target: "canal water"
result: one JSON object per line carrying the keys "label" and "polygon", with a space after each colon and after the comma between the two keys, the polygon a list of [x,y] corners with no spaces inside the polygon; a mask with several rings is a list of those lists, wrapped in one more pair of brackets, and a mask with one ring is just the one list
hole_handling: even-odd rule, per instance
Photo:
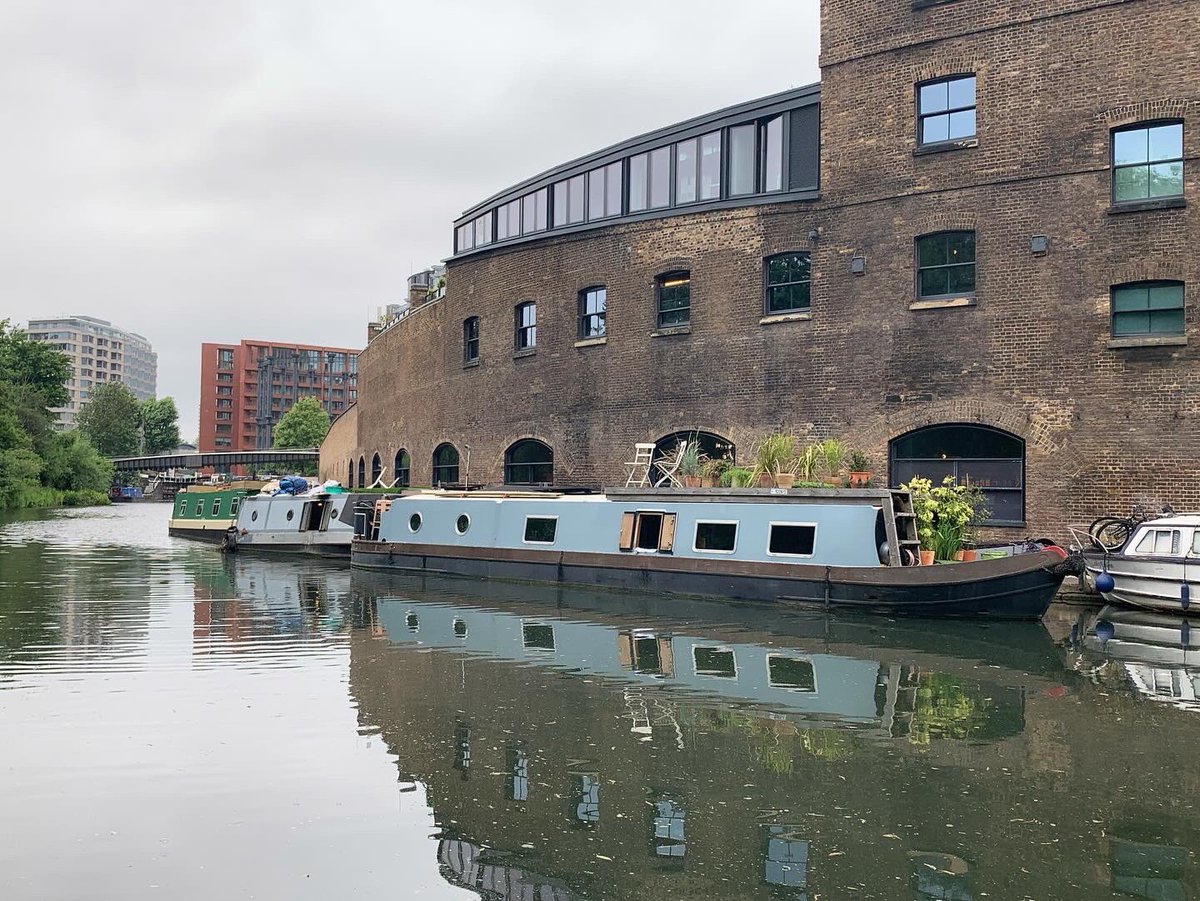
{"label": "canal water", "polygon": [[563,901],[570,899],[1060,899],[1200,897],[1200,702],[1200,647],[1176,618],[1122,619],[1075,607],[1052,611],[1045,624],[913,623],[727,606],[665,597],[352,572],[344,565],[233,556],[166,535],[168,506],[140,504],[0,519],[0,898],[9,899],[473,898]]}

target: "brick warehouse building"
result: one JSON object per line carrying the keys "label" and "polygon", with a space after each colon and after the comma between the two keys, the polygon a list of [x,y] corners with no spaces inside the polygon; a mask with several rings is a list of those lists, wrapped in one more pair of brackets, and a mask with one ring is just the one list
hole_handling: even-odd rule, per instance
{"label": "brick warehouse building", "polygon": [[755,439],[778,428],[817,438],[836,434],[871,455],[876,473],[895,484],[914,473],[963,475],[988,488],[996,520],[1014,537],[1033,532],[1064,538],[1066,526],[1143,501],[1200,507],[1200,372],[1194,287],[1200,280],[1196,203],[1200,70],[1194,3],[1154,0],[1059,0],[1034,5],[982,0],[824,0],[821,84],[733,107],[615,145],[527,180],[468,210],[457,223],[445,297],[416,308],[373,340],[361,355],[362,397],[334,426],[322,450],[322,476],[345,480],[387,468],[418,485],[437,480],[617,483],[634,444],[698,430],[748,456]]}
{"label": "brick warehouse building", "polygon": [[201,351],[201,390],[198,450],[204,452],[265,449],[272,447],[273,427],[301,396],[315,396],[332,417],[338,416],[356,401],[358,350],[298,344],[244,340],[236,345],[203,343]]}

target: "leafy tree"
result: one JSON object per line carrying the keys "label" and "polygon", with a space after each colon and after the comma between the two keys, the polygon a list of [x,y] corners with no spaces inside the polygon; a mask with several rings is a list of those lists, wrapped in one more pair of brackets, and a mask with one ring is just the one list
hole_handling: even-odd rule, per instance
{"label": "leafy tree", "polygon": [[58,433],[45,459],[45,468],[41,477],[52,488],[67,491],[79,491],[83,490],[106,491],[112,483],[113,467],[88,441],[83,435],[76,431]]}
{"label": "leafy tree", "polygon": [[122,382],[108,382],[91,389],[90,398],[81,408],[78,418],[79,429],[99,452],[108,457],[133,455],[139,453],[141,442],[140,433],[141,419],[139,402],[130,390]]}
{"label": "leafy tree", "polygon": [[166,397],[159,399],[151,399],[141,403],[141,418],[143,454],[158,454],[174,450],[181,442],[178,426],[178,412],[173,398]]}
{"label": "leafy tree", "polygon": [[71,368],[67,357],[49,344],[31,340],[24,332],[11,327],[8,319],[0,321],[0,380],[10,385],[28,387],[40,393],[44,406],[51,407],[65,406],[70,399],[65,383],[71,376]]}
{"label": "leafy tree", "polygon": [[0,508],[25,506],[22,497],[41,487],[40,476],[43,465],[42,459],[31,449],[13,448],[0,452]]}
{"label": "leafy tree", "polygon": [[328,431],[330,424],[329,417],[316,398],[310,397],[301,397],[281,418],[274,429],[274,448],[311,448],[319,446]]}

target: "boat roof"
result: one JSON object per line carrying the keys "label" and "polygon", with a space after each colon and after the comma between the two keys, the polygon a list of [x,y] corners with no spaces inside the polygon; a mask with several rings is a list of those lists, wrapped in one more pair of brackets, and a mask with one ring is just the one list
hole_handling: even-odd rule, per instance
{"label": "boat roof", "polygon": [[1200,513],[1181,513],[1170,516],[1165,516],[1149,520],[1139,524],[1139,527],[1165,528],[1172,527],[1200,527]]}
{"label": "boat roof", "polygon": [[404,490],[402,497],[410,498],[500,500],[507,499],[539,500],[551,499],[561,503],[604,503],[610,501],[697,502],[809,502],[828,503],[832,502],[883,503],[894,493],[888,489],[798,488],[789,489],[773,488],[609,488],[597,493],[566,493],[562,492],[499,488],[495,489],[432,489]]}

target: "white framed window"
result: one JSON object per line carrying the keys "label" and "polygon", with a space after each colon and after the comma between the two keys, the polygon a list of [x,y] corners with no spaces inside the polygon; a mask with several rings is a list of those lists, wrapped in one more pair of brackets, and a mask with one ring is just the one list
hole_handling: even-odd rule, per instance
{"label": "white framed window", "polygon": [[693,551],[701,553],[733,554],[736,548],[738,521],[728,520],[701,520],[696,522],[693,547]]}
{"label": "white framed window", "polygon": [[558,516],[527,516],[525,520],[523,543],[530,544],[551,544],[555,543]]}
{"label": "white framed window", "polygon": [[693,650],[693,663],[695,675],[707,678],[737,679],[737,668],[735,652],[732,648],[717,646],[695,646]]}
{"label": "white framed window", "polygon": [[768,556],[803,557],[812,557],[815,550],[817,524],[800,522],[773,522],[769,523],[769,530],[767,552]]}
{"label": "white framed window", "polygon": [[815,669],[811,660],[805,657],[793,656],[782,654],[767,654],[766,661],[768,683],[771,687],[799,693],[816,694],[817,690]]}

